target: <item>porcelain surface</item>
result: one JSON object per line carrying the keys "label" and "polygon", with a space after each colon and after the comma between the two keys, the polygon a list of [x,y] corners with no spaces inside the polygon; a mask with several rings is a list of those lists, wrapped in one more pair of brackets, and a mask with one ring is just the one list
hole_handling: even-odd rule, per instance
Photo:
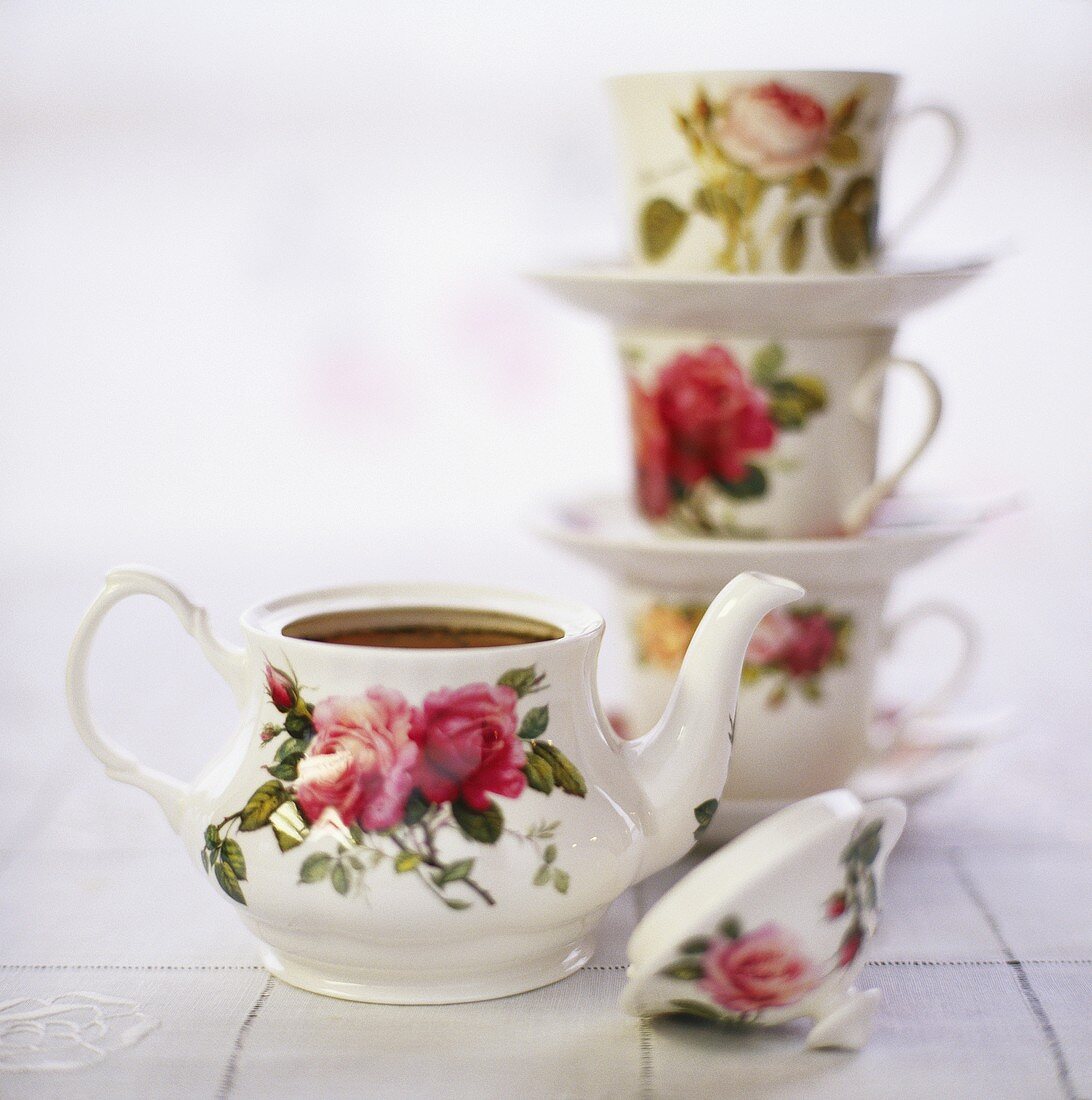
{"label": "porcelain surface", "polygon": [[[862,530],[879,504],[891,494],[931,441],[940,421],[942,402],[938,383],[919,362],[892,355],[893,329],[872,329],[850,334],[775,339],[745,338],[710,330],[688,332],[627,329],[617,333],[617,345],[627,384],[635,476],[635,503],[647,520],[693,535],[756,539],[841,536]],[[920,389],[925,411],[921,429],[887,470],[876,471],[885,382],[890,372],[904,373]]]}
{"label": "porcelain surface", "polygon": [[708,539],[668,533],[650,527],[625,497],[613,493],[542,508],[529,522],[539,536],[602,568],[618,579],[671,589],[710,590],[741,569],[757,568],[793,577],[809,589],[822,585],[857,583],[865,585],[889,582],[895,575],[982,529],[990,520],[1014,509],[1016,502],[1011,493],[997,493],[979,496],[894,497],[881,505],[871,526],[861,535],[849,538],[760,540]]}
{"label": "porcelain surface", "polygon": [[[608,904],[628,886],[685,855],[707,808],[719,795],[727,771],[740,670],[750,633],[765,614],[803,594],[794,583],[750,572],[728,583],[696,636],[664,723],[644,738],[625,742],[612,732],[597,700],[596,663],[604,621],[582,605],[497,590],[436,585],[373,585],[302,594],[262,605],[242,616],[246,648],[227,647],[210,630],[206,612],[160,574],[130,567],[113,572],[76,633],[68,663],[69,706],[78,732],[112,777],[144,789],[156,799],[204,877],[262,943],[268,969],[290,983],[338,998],[396,1003],[442,1003],[504,996],[553,982],[578,969],[593,953],[596,927]],[[140,594],[165,601],[233,691],[240,708],[236,731],[222,752],[188,785],[145,767],[98,730],[88,708],[87,662],[97,629],[114,604]],[[480,610],[550,623],[561,636],[525,644],[464,649],[401,649],[329,644],[283,633],[296,620],[349,610],[436,607]]]}
{"label": "porcelain surface", "polygon": [[847,790],[834,790],[800,802],[773,815],[712,855],[663,897],[636,927],[627,948],[630,963],[622,1010],[634,1015],[683,1014],[735,1029],[750,1025],[775,1025],[804,1016],[816,1021],[808,1046],[858,1048],[866,1039],[873,998],[860,999],[851,986],[863,962],[863,950],[876,928],[885,863],[905,824],[905,808],[893,798],[864,805]]}
{"label": "porcelain surface", "polygon": [[572,306],[602,316],[617,326],[710,329],[768,338],[851,331],[863,328],[896,325],[909,315],[945,299],[988,271],[996,259],[992,254],[947,261],[886,260],[876,271],[853,274],[736,276],[717,273],[694,274],[661,272],[618,263],[587,264],[528,272],[528,278]]}
{"label": "porcelain surface", "polygon": [[[636,262],[677,270],[719,270],[737,273],[797,273],[868,269],[935,200],[952,180],[963,142],[962,126],[951,112],[938,106],[920,107],[898,116],[891,111],[899,77],[884,72],[773,70],[620,75],[609,83],[619,129],[628,224]],[[896,227],[878,238],[883,160],[889,143],[916,114],[938,118],[945,133],[945,154],[935,173],[918,173],[922,191]]]}

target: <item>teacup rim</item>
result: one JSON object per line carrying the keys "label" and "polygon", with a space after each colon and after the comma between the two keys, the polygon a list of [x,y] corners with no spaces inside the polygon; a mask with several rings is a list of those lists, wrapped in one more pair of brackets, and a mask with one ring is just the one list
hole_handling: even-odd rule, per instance
{"label": "teacup rim", "polygon": [[770,67],[766,68],[676,70],[652,70],[616,73],[607,76],[602,83],[610,90],[627,83],[634,83],[656,79],[690,79],[711,81],[715,79],[769,77],[775,74],[782,74],[796,78],[809,78],[838,77],[886,79],[896,83],[902,79],[903,73],[888,70]]}
{"label": "teacup rim", "polygon": [[[301,591],[258,602],[242,613],[240,623],[245,632],[263,638],[275,638],[279,644],[310,651],[396,655],[407,657],[467,655],[476,656],[527,651],[539,652],[599,635],[605,630],[605,618],[591,606],[575,601],[518,589],[461,583],[398,581],[338,585]],[[540,620],[559,629],[562,636],[502,646],[477,646],[465,649],[412,649],[377,646],[363,647],[284,635],[284,627],[298,619],[329,611],[365,609],[384,606],[424,606],[440,608],[485,610]]]}

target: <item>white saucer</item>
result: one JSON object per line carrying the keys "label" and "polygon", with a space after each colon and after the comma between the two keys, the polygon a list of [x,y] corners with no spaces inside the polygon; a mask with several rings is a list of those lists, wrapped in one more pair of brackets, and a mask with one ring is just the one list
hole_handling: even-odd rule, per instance
{"label": "white saucer", "polygon": [[634,510],[628,499],[619,495],[600,496],[547,508],[530,523],[538,535],[625,580],[652,586],[714,589],[742,570],[756,570],[788,576],[807,587],[843,582],[848,574],[863,582],[882,582],[982,528],[987,521],[1014,508],[1016,501],[1010,493],[976,497],[895,497],[883,504],[870,528],[861,536],[849,538],[778,540],[734,540],[677,535],[652,527]]}
{"label": "white saucer", "polygon": [[[971,715],[949,714],[925,717],[910,722],[899,734],[900,738],[850,777],[845,786],[863,801],[893,797],[909,804],[941,790],[967,769],[989,744],[1012,731],[1012,715],[1008,710],[989,714]],[[711,824],[702,836],[701,846],[717,847],[792,803],[788,800],[723,800]],[[942,739],[929,743],[936,729],[943,730]],[[884,720],[877,718],[877,726],[882,726]]]}
{"label": "white saucer", "polygon": [[867,326],[894,326],[909,314],[947,297],[986,271],[996,258],[989,255],[952,262],[921,263],[892,261],[878,271],[851,274],[799,275],[749,275],[665,273],[616,263],[529,272],[527,277],[575,307],[597,313],[616,325],[626,327],[714,328],[739,334],[779,335],[841,331]]}

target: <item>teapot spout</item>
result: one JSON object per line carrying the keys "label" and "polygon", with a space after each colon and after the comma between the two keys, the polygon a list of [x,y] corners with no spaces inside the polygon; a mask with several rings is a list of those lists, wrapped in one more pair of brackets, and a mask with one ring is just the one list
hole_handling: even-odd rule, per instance
{"label": "teapot spout", "polygon": [[706,611],[693,636],[663,717],[651,731],[625,746],[634,773],[646,796],[647,818],[643,823],[647,844],[638,873],[639,880],[682,858],[712,816],[727,778],[740,680],[747,647],[755,628],[769,611],[800,598],[805,590],[790,580],[750,571],[737,576],[725,586]]}

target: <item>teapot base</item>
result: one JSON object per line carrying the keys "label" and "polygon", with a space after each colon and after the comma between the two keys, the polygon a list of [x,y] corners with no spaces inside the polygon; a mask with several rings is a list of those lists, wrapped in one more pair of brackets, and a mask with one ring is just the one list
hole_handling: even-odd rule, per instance
{"label": "teapot base", "polygon": [[558,982],[579,970],[591,957],[595,948],[594,936],[589,936],[574,943],[571,939],[552,950],[498,965],[460,973],[452,964],[451,953],[430,972],[415,971],[402,973],[336,964],[304,957],[263,945],[261,951],[262,962],[273,975],[286,983],[309,992],[344,1000],[382,1004],[425,1005],[461,1003],[500,998],[526,992]]}

